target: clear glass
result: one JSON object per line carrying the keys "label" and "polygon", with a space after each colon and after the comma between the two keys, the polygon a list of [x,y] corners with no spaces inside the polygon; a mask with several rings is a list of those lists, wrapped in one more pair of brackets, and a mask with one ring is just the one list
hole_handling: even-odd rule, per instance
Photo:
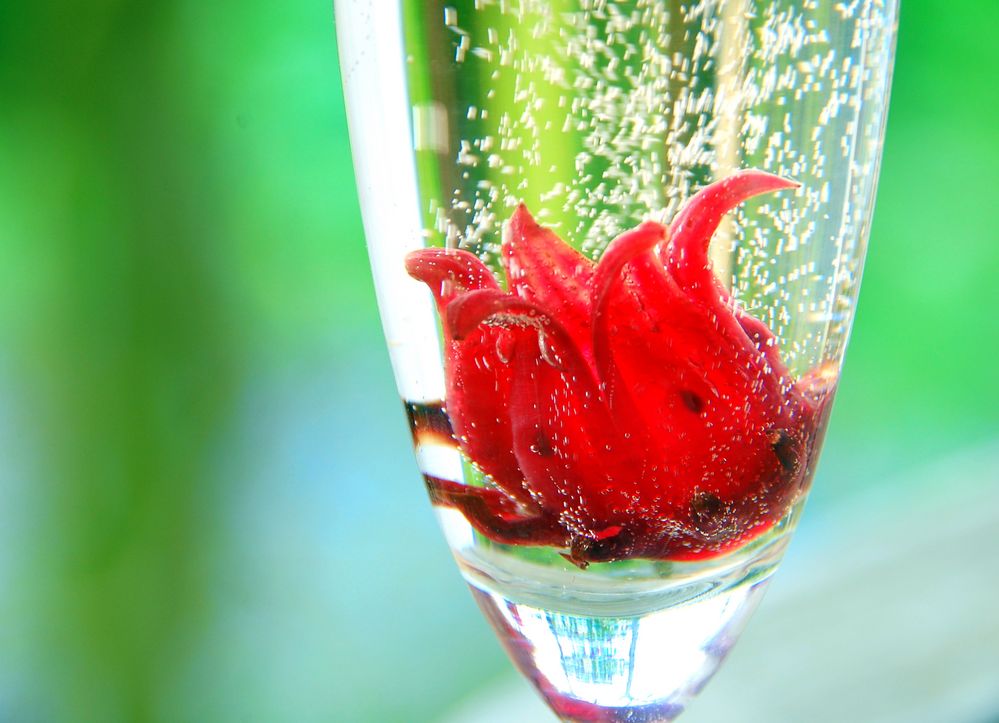
{"label": "clear glass", "polygon": [[[894,0],[633,0],[468,0],[464,2],[337,0],[336,17],[355,164],[373,273],[396,380],[412,424],[416,454],[450,546],[479,603],[516,663],[564,721],[670,721],[709,678],[737,637],[780,559],[808,491],[853,317],[875,192],[891,74],[897,6]],[[557,266],[529,215],[516,222],[519,204],[584,258],[598,262],[615,239],[648,221],[646,233],[661,233],[648,262],[683,290],[658,321],[639,335],[629,298],[643,296],[634,254],[612,275]],[[732,208],[709,224],[711,282],[677,248],[685,237],[678,215],[698,192],[716,182],[747,183],[746,169],[758,169],[798,185],[747,193],[720,209],[705,201],[685,222]],[[428,247],[465,251],[486,269],[497,287],[474,303],[454,268],[446,281],[427,268],[461,257],[426,255]],[[752,418],[809,419],[806,431],[728,424],[740,407]],[[757,436],[778,484],[745,479]],[[579,294],[563,304],[539,286],[538,275]],[[734,333],[762,365],[742,373],[746,360],[727,346]],[[647,414],[663,389],[671,394],[663,427]],[[655,475],[647,470],[671,463],[665,450],[681,450],[684,468]],[[472,381],[474,366],[501,369],[493,387]],[[672,359],[641,386],[633,380],[663,358]],[[539,436],[530,445],[520,437],[527,416]],[[588,426],[591,400],[607,423]],[[473,336],[484,350],[473,359],[464,352]],[[499,479],[512,468],[523,480]],[[438,313],[432,291],[445,296]],[[705,470],[695,485],[690,470]]]}

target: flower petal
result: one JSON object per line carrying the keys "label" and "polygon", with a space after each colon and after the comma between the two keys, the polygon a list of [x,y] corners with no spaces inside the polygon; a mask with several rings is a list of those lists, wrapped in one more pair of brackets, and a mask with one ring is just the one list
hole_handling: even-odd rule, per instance
{"label": "flower petal", "polygon": [[756,394],[766,394],[771,405],[778,404],[782,395],[782,376],[787,370],[775,357],[777,351],[761,348],[756,337],[760,324],[742,323],[736,316],[748,316],[736,308],[725,288],[712,272],[708,252],[711,239],[725,214],[748,199],[767,192],[798,187],[797,183],[766,172],[751,169],[738,172],[697,192],[681,210],[670,227],[673,232],[669,245],[659,251],[668,272],[689,296],[705,306],[722,340],[731,345],[738,362],[728,366],[734,371],[741,367],[746,370],[753,385],[763,384]]}
{"label": "flower petal", "polygon": [[468,458],[506,493],[524,505],[531,499],[523,487],[523,476],[513,452],[513,442],[510,424],[509,393],[512,372],[503,355],[504,330],[496,328],[484,327],[474,331],[462,340],[448,340],[445,371],[447,383],[445,405],[453,427],[456,439]]}
{"label": "flower petal", "polygon": [[424,475],[432,504],[458,509],[475,529],[493,541],[503,544],[520,544],[566,546],[568,537],[555,518],[545,514],[532,514],[521,509],[506,496],[496,490],[466,485],[432,476]]}
{"label": "flower petal", "polygon": [[[592,295],[594,300],[592,329],[594,357],[598,373],[605,384],[610,384],[615,376],[612,369],[613,360],[610,350],[611,328],[609,322],[611,301],[618,282],[623,280],[625,266],[667,239],[668,230],[656,222],[645,222],[635,229],[621,235],[608,246],[601,258],[592,281]],[[629,330],[643,336],[654,331],[652,321],[642,311],[642,299],[661,294],[661,290],[647,288],[656,282],[652,277],[639,280],[629,297],[622,299],[629,307],[630,321],[641,326]]]}
{"label": "flower petal", "polygon": [[552,231],[537,224],[524,204],[520,204],[511,218],[504,235],[502,256],[510,291],[521,298],[537,304],[560,319],[585,357],[590,359],[589,340],[590,303],[589,285],[594,269],[593,262],[561,239]]}
{"label": "flower petal", "polygon": [[434,296],[440,312],[455,297],[465,291],[486,288],[500,288],[494,276],[478,257],[468,252],[456,249],[428,248],[414,251],[407,255],[405,262],[407,272],[415,279],[427,284]]}
{"label": "flower petal", "polygon": [[[514,455],[508,408],[508,398],[511,372],[503,357],[504,332],[498,329],[483,327],[467,338],[455,340],[445,324],[444,337],[446,391],[445,405],[457,441],[470,460],[506,493],[523,504],[530,503],[530,498],[523,486],[523,477]],[[471,289],[499,289],[499,285],[487,267],[475,255],[459,250],[431,248],[412,252],[406,257],[406,267],[410,275],[428,285],[443,317],[448,305]]]}
{"label": "flower petal", "polygon": [[[614,418],[640,419],[645,429],[649,480],[637,498],[644,512],[643,538],[668,539],[676,532],[655,525],[682,514],[703,474],[699,460],[712,441],[706,434],[720,411],[711,371],[724,364],[726,351],[703,309],[687,297],[666,273],[652,250],[667,238],[667,230],[658,224],[647,223],[613,241],[601,259],[594,280],[594,350]],[[636,539],[635,545],[647,545],[647,540]]]}
{"label": "flower petal", "polygon": [[[594,278],[594,347],[597,364],[614,417],[640,418],[647,429],[651,481],[640,493],[640,505],[648,509],[646,538],[659,540],[660,545],[696,540],[698,526],[682,522],[690,515],[698,490],[728,506],[741,495],[751,495],[776,474],[779,463],[767,435],[783,418],[783,398],[775,371],[766,365],[761,351],[751,344],[730,307],[718,304],[714,309],[682,292],[651,251],[668,236],[660,225],[647,223],[613,241],[601,259]],[[744,324],[762,340],[765,327],[754,320]],[[654,519],[669,522],[656,530]],[[648,542],[638,538],[636,546]],[[746,520],[733,517],[741,525]]]}
{"label": "flower petal", "polygon": [[512,373],[509,408],[515,454],[533,497],[546,511],[558,515],[574,536],[599,538],[601,530],[627,519],[631,499],[641,482],[644,457],[636,441],[623,433],[608,410],[590,368],[563,325],[537,305],[509,294],[485,290],[467,293],[448,307],[447,324],[455,338],[463,338],[481,324],[496,325],[509,329],[516,339],[511,362]]}
{"label": "flower petal", "polygon": [[780,356],[777,340],[774,334],[763,322],[740,310],[736,314],[736,319],[745,333],[764,357],[773,375],[782,378],[788,377],[788,370]]}
{"label": "flower petal", "polygon": [[690,199],[674,220],[671,226],[673,233],[670,244],[664,251],[663,261],[669,272],[684,289],[704,298],[716,298],[719,288],[727,296],[711,271],[708,253],[709,244],[724,215],[743,202],[757,195],[776,190],[797,187],[799,184],[765,172],[750,169],[738,172],[699,191]]}

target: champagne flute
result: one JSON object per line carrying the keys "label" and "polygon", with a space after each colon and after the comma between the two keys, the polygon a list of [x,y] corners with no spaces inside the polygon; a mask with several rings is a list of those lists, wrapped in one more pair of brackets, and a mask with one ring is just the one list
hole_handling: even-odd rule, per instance
{"label": "champagne flute", "polygon": [[377,295],[395,376],[411,424],[417,460],[450,547],[478,603],[514,662],[563,721],[672,721],[717,669],[761,597],[799,518],[815,468],[854,312],[876,185],[893,58],[896,0],[463,0],[336,0],[336,18],[355,167]]}

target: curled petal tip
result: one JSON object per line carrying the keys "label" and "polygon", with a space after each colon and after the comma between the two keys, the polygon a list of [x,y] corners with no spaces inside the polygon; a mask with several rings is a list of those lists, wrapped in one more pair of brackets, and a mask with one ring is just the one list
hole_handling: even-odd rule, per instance
{"label": "curled petal tip", "polygon": [[773,190],[797,189],[802,186],[801,182],[796,180],[772,174],[767,174],[773,182]]}
{"label": "curled petal tip", "polygon": [[743,169],[721,181],[722,184],[729,185],[743,186],[753,189],[754,195],[771,191],[801,187],[801,182],[758,169]]}
{"label": "curled petal tip", "polygon": [[529,223],[537,223],[524,202],[519,202],[511,216],[510,222],[511,226]]}
{"label": "curled petal tip", "polygon": [[505,249],[508,253],[512,252],[512,246],[521,242],[525,235],[532,232],[536,232],[539,227],[537,222],[528,209],[525,203],[520,202],[511,216],[506,229]]}
{"label": "curled petal tip", "polygon": [[445,277],[453,273],[461,266],[468,266],[470,261],[467,257],[472,255],[466,252],[452,249],[434,248],[424,248],[410,252],[405,258],[405,268],[408,274],[415,279],[425,283]]}
{"label": "curled petal tip", "polygon": [[644,234],[657,235],[660,241],[664,240],[668,232],[667,227],[653,220],[647,220],[638,225],[638,230],[641,230]]}
{"label": "curled petal tip", "polygon": [[708,257],[708,246],[724,215],[740,204],[756,196],[775,191],[797,187],[796,182],[770,173],[754,169],[746,169],[704,187],[691,198],[675,217],[671,226],[674,235],[670,246],[663,257],[670,272],[684,288],[693,288],[699,285],[706,290],[712,288]]}
{"label": "curled petal tip", "polygon": [[598,291],[612,277],[616,276],[624,265],[640,254],[651,249],[666,240],[670,229],[657,222],[649,220],[644,222],[637,227],[620,235],[611,242],[600,259],[595,280],[595,287]]}
{"label": "curled petal tip", "polygon": [[421,250],[410,252],[405,258],[405,269],[408,275],[417,280],[421,280],[421,274],[425,264],[425,260],[421,254]]}
{"label": "curled petal tip", "polygon": [[[489,270],[478,257],[464,250],[436,248],[426,248],[410,252],[405,259],[405,267],[408,274],[415,279],[429,285],[440,303],[459,293],[469,290],[484,288],[497,288],[498,284]],[[452,282],[452,289],[445,294],[441,286],[446,281]]]}

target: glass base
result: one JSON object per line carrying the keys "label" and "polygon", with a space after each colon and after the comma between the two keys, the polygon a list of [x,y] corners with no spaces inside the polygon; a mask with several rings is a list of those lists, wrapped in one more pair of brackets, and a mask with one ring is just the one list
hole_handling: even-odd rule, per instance
{"label": "glass base", "polygon": [[514,663],[535,686],[561,721],[597,723],[649,723],[674,720],[717,670],[761,599],[771,575],[783,555],[789,535],[775,534],[740,552],[705,565],[681,566],[670,575],[656,578],[624,572],[613,576],[551,569],[546,573],[533,563],[480,549],[476,560],[458,557],[474,596]]}

